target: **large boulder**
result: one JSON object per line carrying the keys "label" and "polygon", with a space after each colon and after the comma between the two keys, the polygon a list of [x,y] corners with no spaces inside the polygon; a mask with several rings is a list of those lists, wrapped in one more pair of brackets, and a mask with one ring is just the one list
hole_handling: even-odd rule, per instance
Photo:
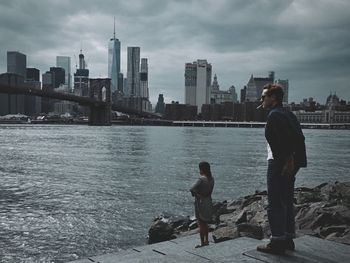
{"label": "large boulder", "polygon": [[187,231],[191,229],[191,227],[195,222],[194,218],[180,216],[166,215],[161,215],[156,217],[153,222],[149,230],[148,240],[149,244],[159,242],[166,241],[177,237],[173,234],[183,231]]}
{"label": "large boulder", "polygon": [[218,230],[213,231],[212,236],[215,243],[223,242],[224,241],[237,238],[239,237],[239,233],[238,232],[237,227],[233,226],[225,226],[227,227],[223,227],[216,229]]}
{"label": "large boulder", "polygon": [[150,244],[165,241],[175,238],[173,234],[174,234],[174,229],[170,223],[168,222],[160,220],[156,220],[151,226],[149,230],[148,239],[148,243]]}

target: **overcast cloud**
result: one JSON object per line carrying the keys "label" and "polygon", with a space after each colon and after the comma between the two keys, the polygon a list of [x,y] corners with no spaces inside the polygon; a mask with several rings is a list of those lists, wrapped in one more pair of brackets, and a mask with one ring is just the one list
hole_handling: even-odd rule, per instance
{"label": "overcast cloud", "polygon": [[207,59],[218,77],[220,89],[226,90],[233,84],[238,91],[248,82],[251,74],[258,77],[265,77],[271,69],[275,72],[276,78],[289,79],[290,89],[289,101],[299,102],[305,97],[313,97],[319,102],[324,103],[330,92],[336,92],[340,98],[350,101],[350,1],[346,0],[174,0],[130,0],[126,1],[110,0],[74,0],[0,0],[0,72],[6,72],[6,52],[12,50],[19,51],[27,55],[27,67],[37,67],[43,73],[53,66],[57,55],[71,56],[73,73],[75,66],[74,54],[78,56],[81,44],[88,63],[91,77],[107,77],[108,40],[113,36],[113,17],[116,16],[116,35],[122,46],[122,72],[126,74],[126,54],[127,46],[141,46],[141,57],[147,57],[149,61],[149,86],[152,104],[155,104],[159,93],[163,93],[167,103],[173,100],[184,102],[184,66],[186,62],[192,62],[198,59]]}

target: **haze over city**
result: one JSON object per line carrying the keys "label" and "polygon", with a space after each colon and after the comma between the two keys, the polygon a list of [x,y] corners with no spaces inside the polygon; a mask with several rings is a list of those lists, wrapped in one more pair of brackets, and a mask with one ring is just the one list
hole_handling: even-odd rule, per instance
{"label": "haze over city", "polygon": [[107,77],[108,41],[113,35],[113,19],[116,18],[116,37],[121,41],[121,71],[126,74],[126,54],[128,46],[140,46],[142,57],[147,57],[149,65],[149,82],[150,100],[155,105],[159,93],[163,93],[167,103],[172,100],[184,102],[184,68],[186,62],[192,62],[198,59],[205,59],[212,64],[212,72],[217,75],[221,90],[226,90],[233,84],[238,92],[248,81],[252,73],[256,77],[265,77],[271,69],[275,72],[277,79],[289,79],[289,101],[299,102],[304,98],[312,97],[323,104],[330,92],[336,92],[341,99],[350,100],[349,78],[350,74],[350,2],[344,0],[328,1],[321,0],[303,1],[299,0],[293,1],[244,1],[240,0],[230,1],[221,0],[211,1],[166,1],[157,0],[147,1],[58,1],[6,1],[0,0],[0,72],[6,72],[6,51],[19,51],[27,55],[27,66],[39,68],[42,73],[55,65],[56,56],[70,56],[72,60],[72,73],[75,69],[74,55],[78,56],[81,47],[86,57],[91,77]]}

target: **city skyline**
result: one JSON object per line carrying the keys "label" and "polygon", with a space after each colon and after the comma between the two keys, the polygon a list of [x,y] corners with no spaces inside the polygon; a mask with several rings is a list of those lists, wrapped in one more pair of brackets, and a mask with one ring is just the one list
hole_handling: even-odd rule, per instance
{"label": "city skyline", "polygon": [[317,1],[318,8],[314,8],[314,1],[265,1],[261,2],[241,1],[132,1],[117,3],[110,1],[65,1],[50,3],[43,1],[13,1],[0,3],[0,32],[2,36],[0,43],[0,72],[6,72],[6,51],[19,51],[27,55],[27,66],[38,68],[42,74],[55,64],[56,56],[70,56],[74,68],[74,54],[78,55],[81,45],[88,62],[91,77],[108,77],[108,44],[113,28],[113,18],[116,17],[116,33],[121,43],[121,71],[125,76],[127,71],[127,46],[141,46],[143,56],[148,58],[149,75],[148,82],[151,102],[155,105],[159,93],[164,94],[166,103],[172,100],[184,102],[184,76],[185,63],[203,59],[209,60],[213,68],[212,72],[218,76],[220,89],[227,90],[233,85],[239,90],[248,83],[251,74],[257,77],[265,76],[268,71],[276,71],[276,79],[289,79],[289,101],[300,102],[303,98],[314,97],[319,103],[324,103],[330,92],[336,92],[341,99],[350,100],[349,76],[350,72],[350,34],[348,29],[350,24],[350,3],[343,1]]}

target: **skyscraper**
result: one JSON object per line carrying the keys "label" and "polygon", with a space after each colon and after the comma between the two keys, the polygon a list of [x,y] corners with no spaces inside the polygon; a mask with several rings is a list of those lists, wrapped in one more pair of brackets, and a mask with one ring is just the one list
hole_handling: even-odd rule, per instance
{"label": "skyscraper", "polygon": [[68,85],[68,89],[71,90],[71,62],[70,57],[66,56],[56,56],[56,67],[59,67],[64,69],[65,71],[65,80],[64,84]]}
{"label": "skyscraper", "polygon": [[40,70],[35,68],[26,68],[26,81],[38,81],[39,83],[40,79]]}
{"label": "skyscraper", "polygon": [[89,78],[89,70],[85,68],[86,64],[85,61],[83,53],[82,55],[82,50],[80,50],[79,59],[79,69],[77,69],[75,74],[74,75],[74,94],[80,96],[89,96],[88,84]]}
{"label": "skyscraper", "polygon": [[[41,97],[33,96],[26,96],[25,98],[24,105],[24,109],[27,115],[32,115],[36,114],[41,113],[42,99]],[[36,68],[26,68],[26,75],[25,86],[26,86],[31,89],[36,89],[40,90],[41,88],[40,75],[40,70]]]}
{"label": "skyscraper", "polygon": [[7,54],[7,73],[14,73],[26,78],[26,55],[21,53],[17,51],[8,51]]}
{"label": "skyscraper", "polygon": [[119,40],[115,38],[115,19],[114,21],[114,27],[113,38],[110,39],[108,47],[108,76],[111,80],[111,90],[112,94],[113,92],[118,90],[118,75],[120,72],[120,54],[121,44]]}
{"label": "skyscraper", "polygon": [[139,79],[140,65],[140,47],[128,47],[127,50],[127,87],[128,93],[130,97],[139,97],[140,95],[140,83]]}
{"label": "skyscraper", "polygon": [[65,70],[63,68],[59,67],[50,67],[50,71],[52,74],[52,78],[53,88],[55,89],[59,87],[60,85],[65,83]]}
{"label": "skyscraper", "polygon": [[147,99],[149,98],[148,81],[148,63],[147,58],[142,58],[141,60],[141,64],[140,81],[140,96],[143,98]]}
{"label": "skyscraper", "polygon": [[[16,51],[7,51],[7,73],[0,74],[0,83],[14,86],[19,85],[23,86],[26,76],[26,55]],[[24,113],[24,105],[25,95],[19,94],[8,94],[0,93],[0,115]]]}
{"label": "skyscraper", "polygon": [[[54,87],[54,73],[49,71],[48,71],[43,74],[42,75],[42,90],[45,91],[53,91]],[[54,104],[55,100],[43,97],[41,101],[41,108],[42,112],[47,113],[52,112],[54,108]]]}
{"label": "skyscraper", "polygon": [[198,112],[201,112],[201,108],[203,104],[210,104],[210,91],[212,71],[212,66],[205,60],[198,60],[192,63],[185,63],[185,103],[191,105],[196,105],[198,108]]}
{"label": "skyscraper", "polygon": [[274,81],[274,71],[270,71],[268,77],[263,78],[259,77],[253,77],[253,74],[252,74],[250,79],[247,84],[247,87],[245,101],[250,101],[252,102],[260,100],[260,97],[264,86],[269,83],[273,83]]}
{"label": "skyscraper", "polygon": [[164,114],[165,111],[165,107],[164,98],[163,94],[159,94],[158,101],[155,108],[155,112],[157,113]]}
{"label": "skyscraper", "polygon": [[[0,115],[13,114],[21,113],[24,114],[24,103],[25,95],[19,94],[10,94],[0,93]],[[14,73],[2,73],[4,74],[0,74],[0,84],[3,84],[15,86],[19,85],[23,86],[24,84],[24,77],[18,74]]]}

